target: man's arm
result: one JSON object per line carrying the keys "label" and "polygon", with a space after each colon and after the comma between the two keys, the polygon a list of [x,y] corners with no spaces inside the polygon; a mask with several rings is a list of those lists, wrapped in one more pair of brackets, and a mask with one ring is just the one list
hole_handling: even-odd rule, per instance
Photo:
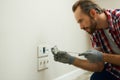
{"label": "man's arm", "polygon": [[[117,65],[120,65],[120,60],[119,62],[120,58],[120,55],[116,54],[112,54],[108,53],[110,54],[106,53],[101,54],[103,55],[103,61],[106,62]],[[102,51],[103,52],[101,48],[99,47],[94,49],[97,49],[95,50]]]}
{"label": "man's arm", "polygon": [[120,66],[120,55],[116,54],[112,54],[108,53],[110,54],[105,53],[101,54],[103,55],[103,61],[106,62],[113,64],[118,65]]}
{"label": "man's arm", "polygon": [[71,64],[75,66],[89,71],[98,72],[102,71],[104,67],[104,63],[102,62],[93,63],[87,60],[80,59],[76,57],[72,56],[65,51],[61,51],[56,48],[58,47],[54,47],[50,49],[52,50],[51,51],[53,54],[55,62],[56,61],[68,64]]}
{"label": "man's arm", "polygon": [[[103,58],[103,62],[107,62],[112,64],[119,65],[120,67],[120,55],[116,54],[106,53],[102,53]],[[99,46],[98,48],[94,48],[97,50],[103,52],[101,48]]]}
{"label": "man's arm", "polygon": [[[104,62],[91,63],[90,61],[86,60],[84,60],[76,58],[73,64],[73,65],[81,68],[89,71],[97,72],[101,72],[104,68]],[[97,49],[95,50],[101,51],[103,50],[99,47],[98,47],[94,49]]]}
{"label": "man's arm", "polygon": [[[120,66],[120,61],[119,60],[120,60],[120,55],[119,54],[104,53],[104,52],[102,52],[101,50],[92,49],[85,52],[83,54],[80,54],[80,57],[81,55],[85,56],[85,58],[87,58],[87,60],[89,60],[89,61],[94,63],[94,62],[96,63],[96,62],[108,62],[108,63],[114,64]],[[95,62],[95,61],[97,61]]]}
{"label": "man's arm", "polygon": [[73,65],[80,68],[84,69],[89,71],[98,72],[102,71],[104,67],[104,63],[103,62],[93,63],[89,62],[88,60],[84,60],[77,58],[75,58]]}

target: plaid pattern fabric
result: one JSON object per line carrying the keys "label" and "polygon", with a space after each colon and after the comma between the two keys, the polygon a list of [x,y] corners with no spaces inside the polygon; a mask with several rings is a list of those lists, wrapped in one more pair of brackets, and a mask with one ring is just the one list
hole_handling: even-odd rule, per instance
{"label": "plaid pattern fabric", "polygon": [[[108,30],[109,29],[110,36],[111,35],[113,39],[113,40],[116,44],[119,49],[120,49],[120,9],[116,9],[114,10],[106,10],[105,13],[106,14],[109,26]],[[95,49],[95,47],[99,47],[102,48],[103,51],[107,53],[113,53],[113,52],[110,46],[106,36],[105,35],[104,31],[102,30],[104,29],[101,29],[96,31],[91,35],[90,36],[92,43],[92,45]],[[108,63],[107,62],[108,66],[106,69],[106,70],[116,77],[119,79],[117,80],[120,80],[120,66],[115,65]]]}

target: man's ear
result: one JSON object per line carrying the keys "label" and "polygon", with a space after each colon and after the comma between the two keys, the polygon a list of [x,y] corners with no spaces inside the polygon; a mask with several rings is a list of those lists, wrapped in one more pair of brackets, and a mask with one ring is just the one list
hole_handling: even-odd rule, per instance
{"label": "man's ear", "polygon": [[91,17],[96,18],[94,17],[98,14],[97,13],[95,9],[91,9],[90,12]]}

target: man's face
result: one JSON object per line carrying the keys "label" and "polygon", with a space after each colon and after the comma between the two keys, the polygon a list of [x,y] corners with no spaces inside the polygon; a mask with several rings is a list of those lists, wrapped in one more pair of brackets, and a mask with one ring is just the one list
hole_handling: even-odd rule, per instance
{"label": "man's face", "polygon": [[84,13],[83,12],[79,6],[74,13],[75,17],[75,18],[79,24],[81,29],[82,29],[89,33],[90,34],[94,33],[96,29],[97,25],[97,21],[95,20],[93,19],[95,18],[92,18]]}

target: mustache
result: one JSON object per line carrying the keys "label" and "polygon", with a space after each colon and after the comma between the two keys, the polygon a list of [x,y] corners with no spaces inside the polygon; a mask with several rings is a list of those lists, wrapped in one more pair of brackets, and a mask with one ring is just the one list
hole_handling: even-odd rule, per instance
{"label": "mustache", "polygon": [[86,30],[90,28],[89,27],[85,27],[82,29]]}

